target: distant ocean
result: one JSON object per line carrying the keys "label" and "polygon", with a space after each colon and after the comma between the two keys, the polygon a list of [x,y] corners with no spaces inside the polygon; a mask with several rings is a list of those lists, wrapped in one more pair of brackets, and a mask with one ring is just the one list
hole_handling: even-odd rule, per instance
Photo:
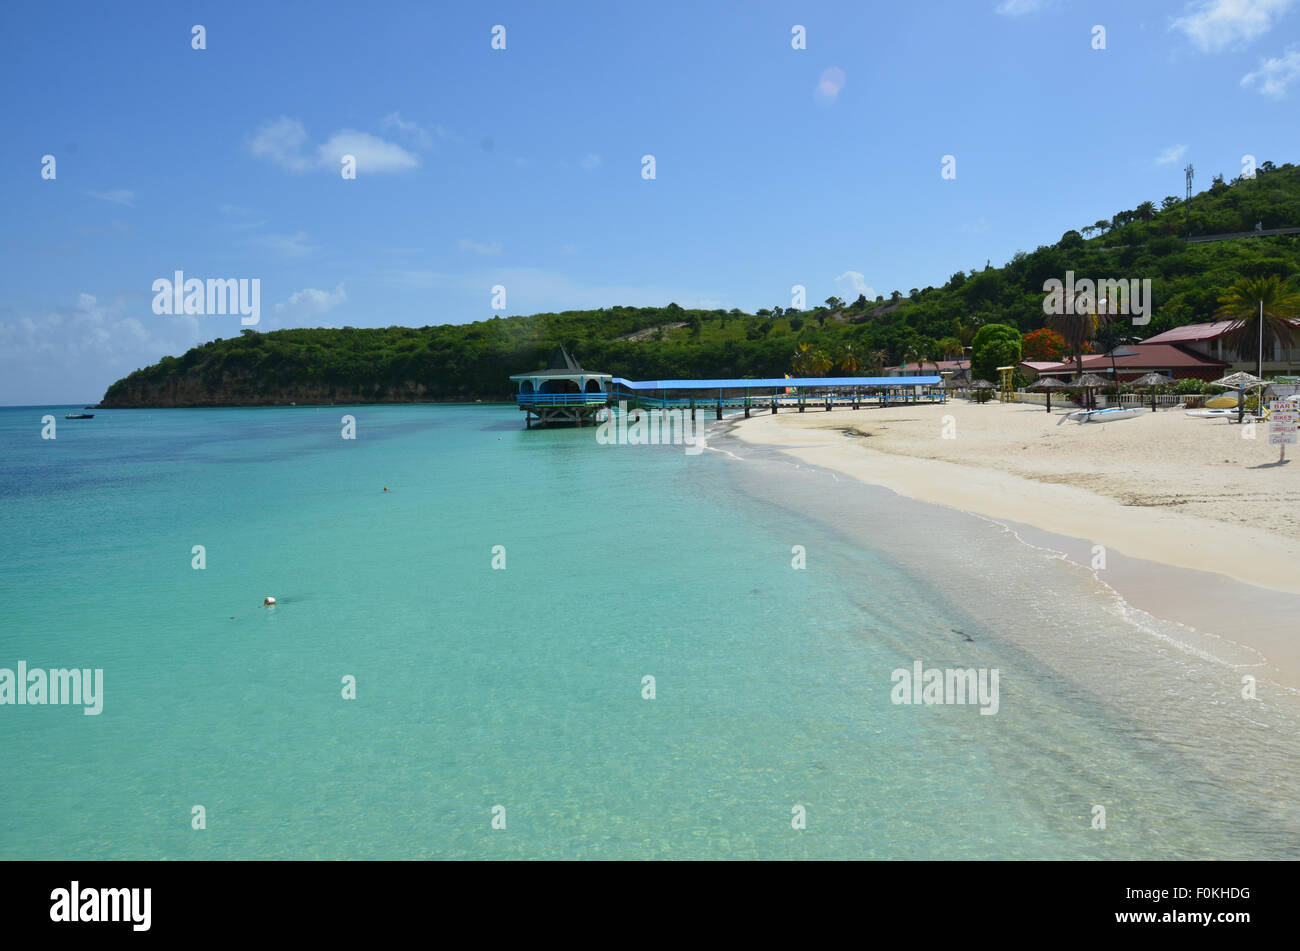
{"label": "distant ocean", "polygon": [[[597,445],[593,428],[525,432],[513,405],[97,411],[94,420],[64,420],[65,407],[0,408],[0,667],[103,669],[102,713],[87,717],[78,706],[0,705],[0,858],[912,858],[995,859],[1300,858],[1299,704],[1276,690],[1253,702],[1238,698],[1249,659],[1188,649],[1179,630],[1127,608],[1090,576],[988,521],[908,500],[733,443],[718,426],[707,452],[689,456],[681,447]],[[899,703],[894,671],[921,669],[998,671],[998,705]],[[56,439],[41,439],[43,414],[56,416]],[[355,416],[355,439],[342,439],[344,415]]]}

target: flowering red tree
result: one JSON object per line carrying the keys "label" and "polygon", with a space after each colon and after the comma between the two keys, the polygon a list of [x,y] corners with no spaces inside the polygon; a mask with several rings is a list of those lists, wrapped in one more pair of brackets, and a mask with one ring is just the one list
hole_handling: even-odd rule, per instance
{"label": "flowering red tree", "polygon": [[1043,328],[1024,335],[1022,343],[1023,360],[1047,362],[1059,362],[1063,360],[1066,354],[1066,343],[1062,335],[1049,328]]}

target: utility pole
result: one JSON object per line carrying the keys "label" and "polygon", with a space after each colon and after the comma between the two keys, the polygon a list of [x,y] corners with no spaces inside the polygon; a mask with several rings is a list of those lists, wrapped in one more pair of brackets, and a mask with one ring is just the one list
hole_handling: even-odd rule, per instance
{"label": "utility pole", "polygon": [[[1258,335],[1259,333],[1258,346],[1257,371],[1257,377],[1263,380],[1262,367],[1262,345],[1264,333],[1264,324],[1263,303],[1262,298],[1260,301]],[[1263,392],[1262,389],[1259,397],[1261,409],[1262,408]]]}

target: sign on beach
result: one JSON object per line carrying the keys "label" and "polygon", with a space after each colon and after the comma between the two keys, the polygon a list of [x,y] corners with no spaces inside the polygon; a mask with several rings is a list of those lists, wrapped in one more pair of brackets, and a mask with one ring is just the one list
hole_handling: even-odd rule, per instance
{"label": "sign on beach", "polygon": [[1296,402],[1286,401],[1274,401],[1269,404],[1270,412],[1268,419],[1269,427],[1268,432],[1270,445],[1296,445],[1300,440],[1298,433],[1300,417]]}

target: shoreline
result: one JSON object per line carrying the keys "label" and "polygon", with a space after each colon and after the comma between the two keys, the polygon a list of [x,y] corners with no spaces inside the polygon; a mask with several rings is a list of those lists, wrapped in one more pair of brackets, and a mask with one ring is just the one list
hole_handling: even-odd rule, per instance
{"label": "shoreline", "polygon": [[[1111,438],[1116,427],[1134,425],[1144,418],[1099,425],[1063,424],[1040,408],[1031,420],[1019,404],[980,406],[941,404],[755,417],[731,420],[730,434],[752,450],[776,451],[794,459],[903,496],[985,518],[1016,534],[1023,543],[1059,552],[1066,561],[1092,574],[1133,608],[1243,649],[1263,661],[1257,672],[1293,690],[1300,690],[1300,639],[1294,635],[1296,614],[1300,609],[1300,537],[1259,529],[1237,503],[1224,509],[1235,522],[1125,500],[1130,484],[1108,484],[1106,493],[1069,483],[1061,471],[1033,472],[1037,463],[1031,442],[1015,454],[1005,452],[997,439],[981,444],[982,436],[1012,414],[1022,414],[1014,423],[1040,437],[1050,425],[1048,436],[1068,446],[1061,454],[1073,457],[1075,448],[1116,470],[1137,466],[1133,451],[1151,457],[1155,426],[1129,430],[1124,440]],[[1169,413],[1144,420],[1165,430],[1183,426],[1193,440],[1209,435],[1194,427],[1205,422]],[[1278,467],[1267,474],[1270,491],[1300,483],[1299,462],[1282,483]],[[966,439],[940,439],[940,424],[947,415]],[[1265,438],[1241,451],[1258,455],[1276,451]],[[1264,502],[1249,494],[1246,505],[1288,504],[1281,497]],[[1104,548],[1104,568],[1096,570],[1097,546]],[[1205,472],[1188,481],[1203,483]]]}

